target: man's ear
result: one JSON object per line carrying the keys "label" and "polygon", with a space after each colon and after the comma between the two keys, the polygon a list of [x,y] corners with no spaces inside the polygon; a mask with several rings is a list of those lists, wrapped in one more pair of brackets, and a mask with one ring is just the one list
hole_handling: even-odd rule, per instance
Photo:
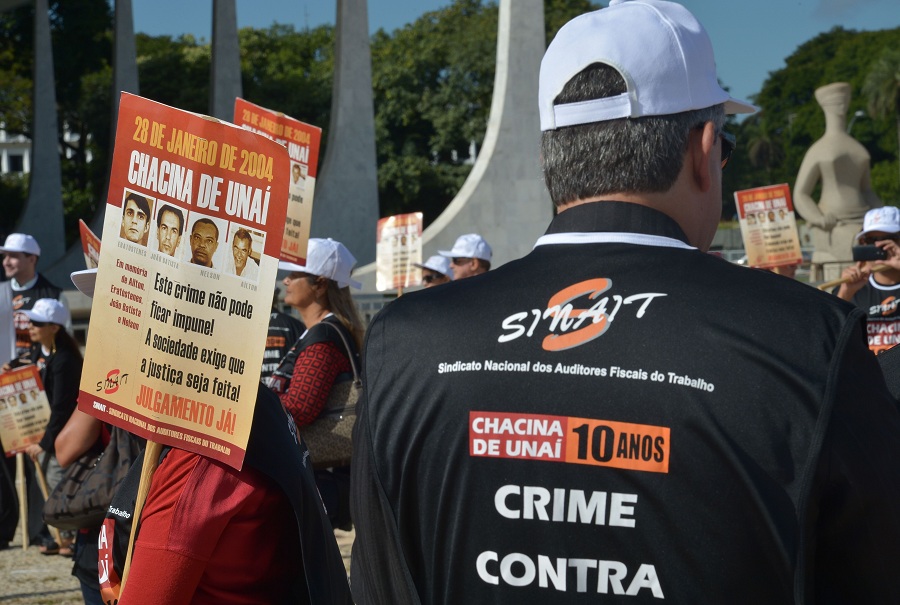
{"label": "man's ear", "polygon": [[692,176],[695,186],[702,192],[707,192],[712,185],[713,153],[717,141],[716,128],[713,122],[709,121],[704,124],[703,128],[697,128],[690,130],[688,151],[692,169]]}

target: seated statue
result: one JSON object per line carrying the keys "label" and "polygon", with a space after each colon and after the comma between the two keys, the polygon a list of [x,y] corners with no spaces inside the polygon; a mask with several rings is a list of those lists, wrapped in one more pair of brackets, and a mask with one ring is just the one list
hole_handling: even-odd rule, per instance
{"label": "seated statue", "polygon": [[[846,119],[850,98],[850,87],[849,83],[837,82],[816,89],[815,96],[825,115],[826,127],[825,134],[809,148],[801,164],[793,192],[795,209],[808,224],[814,250],[812,261],[814,265],[826,263],[824,279],[836,278],[844,266],[852,261],[851,247],[854,243],[854,236],[861,230],[864,215],[869,209],[883,206],[882,202],[870,187],[870,156],[867,150],[846,132]],[[816,202],[812,196],[814,189],[821,180],[821,198]]]}

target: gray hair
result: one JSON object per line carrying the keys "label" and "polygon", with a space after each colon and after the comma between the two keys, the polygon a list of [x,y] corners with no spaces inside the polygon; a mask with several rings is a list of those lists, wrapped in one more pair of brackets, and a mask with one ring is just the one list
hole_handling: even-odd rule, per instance
{"label": "gray hair", "polygon": [[[541,141],[541,159],[545,183],[556,207],[577,200],[618,193],[660,193],[669,190],[675,182],[681,170],[690,130],[711,121],[721,130],[725,121],[724,106],[716,106],[669,115],[619,119],[561,128],[544,132]],[[556,98],[555,103],[570,103],[613,96],[626,92],[626,84],[617,70],[606,64],[594,63],[572,78]]]}

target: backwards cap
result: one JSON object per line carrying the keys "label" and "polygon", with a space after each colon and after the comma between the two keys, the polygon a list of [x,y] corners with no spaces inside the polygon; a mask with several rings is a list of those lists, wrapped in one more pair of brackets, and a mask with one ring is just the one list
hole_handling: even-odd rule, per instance
{"label": "backwards cap", "polygon": [[[541,130],[546,131],[563,127],[617,119],[672,114],[701,109],[724,103],[726,114],[753,113],[758,109],[747,102],[735,100],[719,86],[711,42],[704,28],[688,10],[679,4],[662,0],[611,0],[608,8],[581,15],[563,26],[547,49],[541,64],[539,84],[539,103]],[[626,84],[627,91],[617,96],[554,106],[554,100],[572,78],[594,62],[608,64],[620,73]]]}

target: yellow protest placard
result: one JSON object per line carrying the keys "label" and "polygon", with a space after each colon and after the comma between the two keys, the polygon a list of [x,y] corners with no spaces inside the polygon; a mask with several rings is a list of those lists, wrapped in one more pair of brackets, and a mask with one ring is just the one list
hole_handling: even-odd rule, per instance
{"label": "yellow protest placard", "polygon": [[3,443],[6,457],[11,457],[22,451],[29,445],[40,442],[49,421],[50,413],[49,403],[40,378],[38,368],[32,364],[0,374],[0,439]]}
{"label": "yellow protest placard", "polygon": [[241,468],[251,425],[286,214],[290,165],[283,148],[272,141],[232,125],[122,93],[96,285],[79,400],[81,410],[152,441],[192,451]]}
{"label": "yellow protest placard", "polygon": [[749,266],[766,268],[784,265],[793,265],[802,263],[801,247],[789,187],[786,183],[738,191],[734,193],[743,239]]}
{"label": "yellow protest placard", "polygon": [[234,124],[271,139],[284,147],[290,160],[291,172],[289,184],[288,205],[281,254],[281,259],[304,266],[309,236],[321,135],[321,129],[290,117],[282,113],[261,107],[238,97],[235,103]]}
{"label": "yellow protest placard", "polygon": [[422,247],[423,213],[417,212],[382,218],[377,222],[376,243],[376,290],[381,291],[404,288],[421,283],[421,269],[416,264],[422,264]]}

